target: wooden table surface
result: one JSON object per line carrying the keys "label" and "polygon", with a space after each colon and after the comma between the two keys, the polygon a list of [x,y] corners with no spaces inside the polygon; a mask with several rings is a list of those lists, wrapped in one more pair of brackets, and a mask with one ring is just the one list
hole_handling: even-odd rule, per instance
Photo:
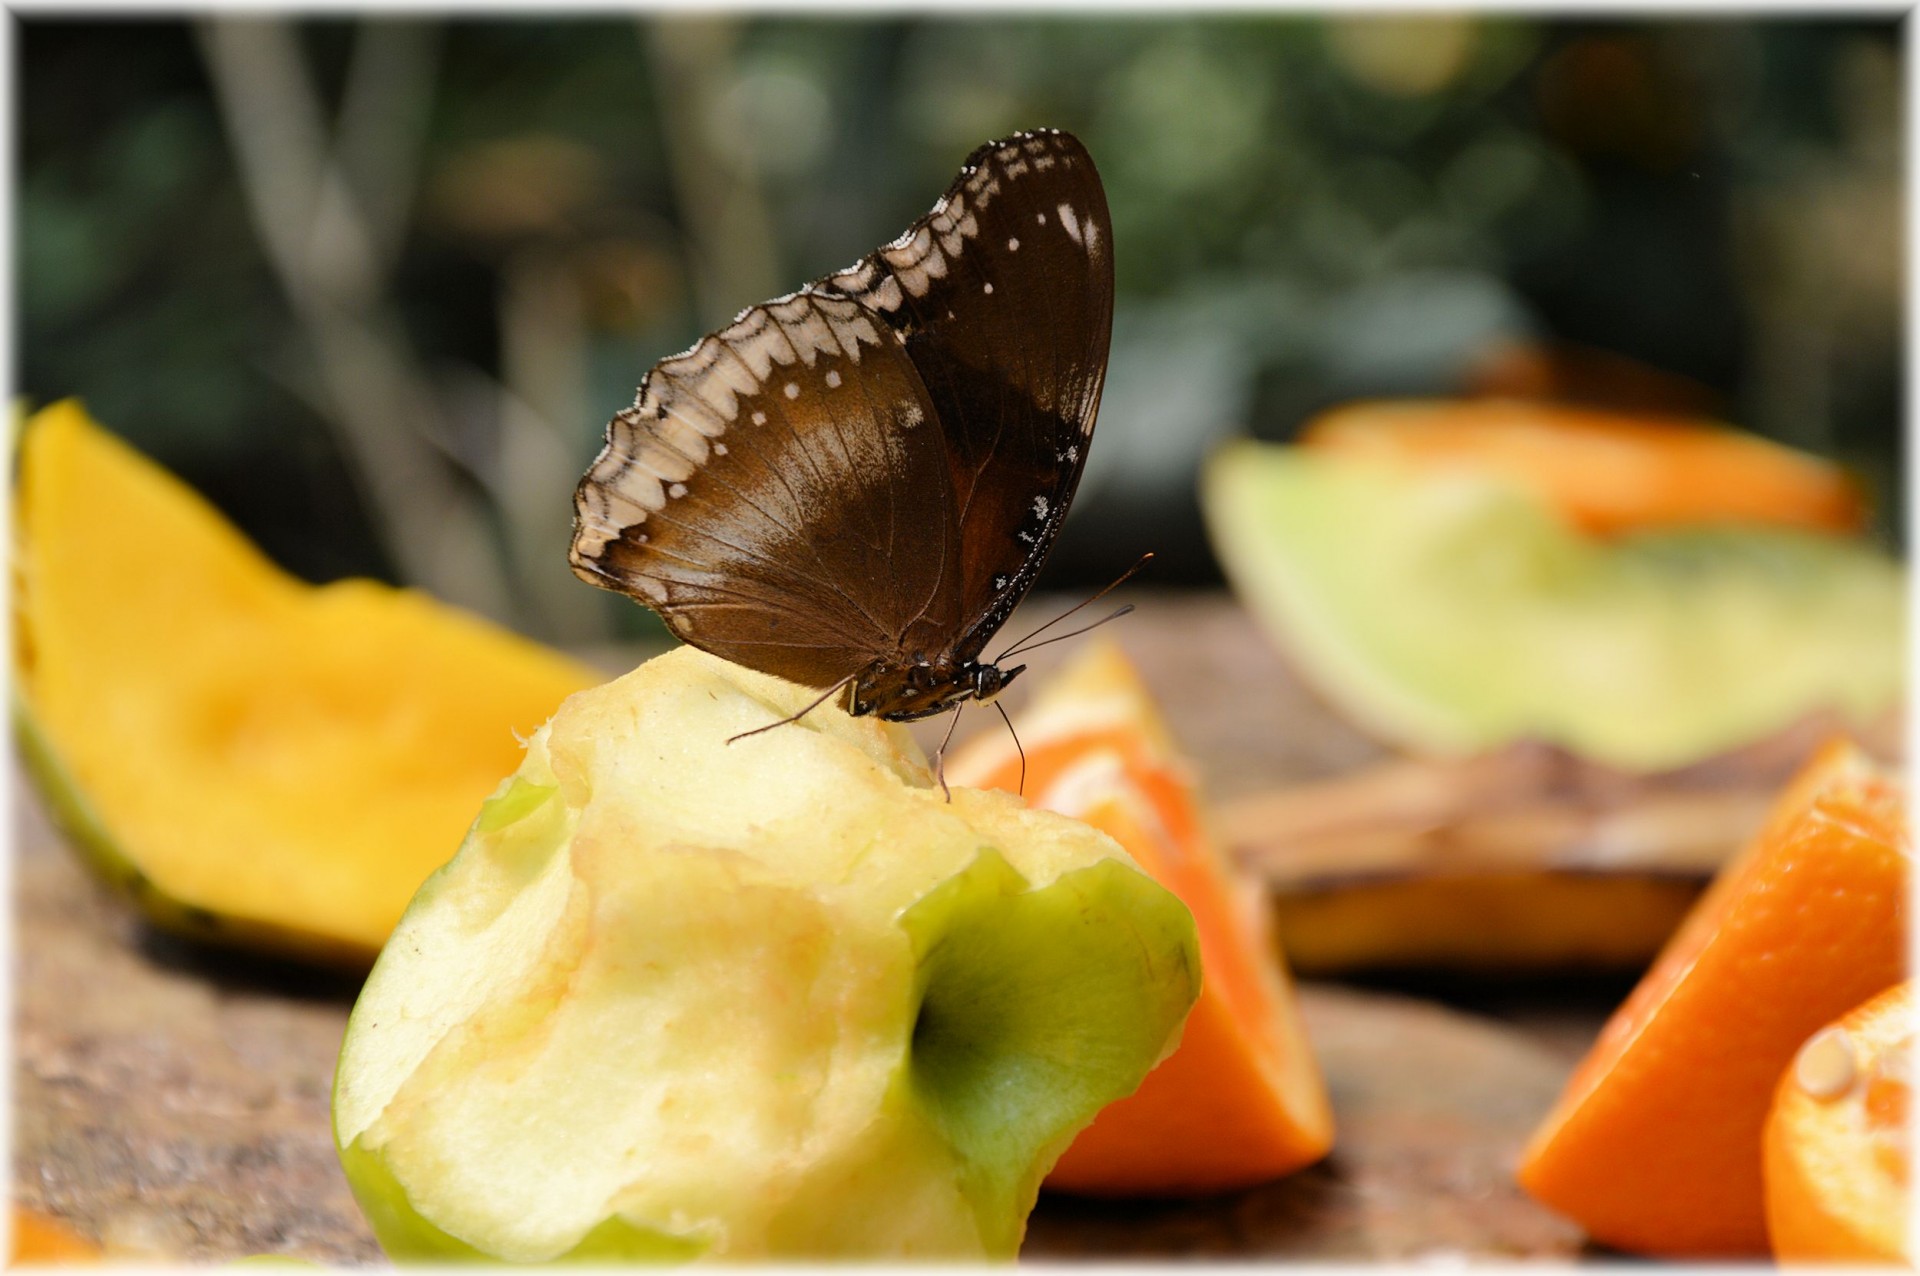
{"label": "wooden table surface", "polygon": [[[155,934],[86,877],[16,778],[13,1146],[16,1200],[62,1219],[121,1254],[211,1261],[274,1252],[348,1263],[378,1261],[379,1253],[347,1192],[327,1136],[330,1074],[356,981],[192,946]],[[1334,1099],[1340,1139],[1327,1163],[1256,1190],[1195,1202],[1089,1202],[1045,1195],[1029,1226],[1030,1257],[1559,1258],[1584,1253],[1578,1230],[1529,1202],[1511,1183],[1512,1158],[1622,988],[1614,985],[1364,987],[1304,986],[1307,1023]],[[1137,594],[1140,611],[1110,628],[1164,701],[1168,717],[1216,797],[1286,781],[1322,778],[1380,756],[1379,748],[1330,715],[1290,674],[1242,612],[1221,595]],[[1035,652],[1029,688],[1077,644]],[[1057,605],[1042,598],[1008,627],[1037,623]],[[977,714],[973,728],[1002,729],[996,715]]]}

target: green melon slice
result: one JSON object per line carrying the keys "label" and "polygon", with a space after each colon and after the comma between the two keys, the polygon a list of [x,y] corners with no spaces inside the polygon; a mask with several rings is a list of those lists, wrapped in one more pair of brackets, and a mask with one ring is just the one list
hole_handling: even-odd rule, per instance
{"label": "green melon slice", "polygon": [[1734,526],[1642,533],[1608,541],[1582,535],[1526,490],[1467,473],[1416,474],[1354,459],[1244,441],[1219,449],[1202,474],[1202,495],[1212,539],[1231,583],[1311,684],[1364,729],[1413,752],[1463,753],[1530,737],[1557,743],[1599,762],[1639,771],[1681,766],[1765,736],[1814,711],[1829,710],[1862,721],[1896,702],[1903,686],[1905,586],[1901,565],[1866,542],[1818,533]]}

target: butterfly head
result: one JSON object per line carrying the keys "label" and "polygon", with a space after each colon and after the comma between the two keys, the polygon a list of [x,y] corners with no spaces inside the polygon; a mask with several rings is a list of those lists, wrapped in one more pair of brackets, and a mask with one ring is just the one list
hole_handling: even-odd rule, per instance
{"label": "butterfly head", "polygon": [[983,703],[991,700],[1025,669],[1025,665],[1004,669],[990,663],[977,663],[972,666],[973,688],[973,698]]}

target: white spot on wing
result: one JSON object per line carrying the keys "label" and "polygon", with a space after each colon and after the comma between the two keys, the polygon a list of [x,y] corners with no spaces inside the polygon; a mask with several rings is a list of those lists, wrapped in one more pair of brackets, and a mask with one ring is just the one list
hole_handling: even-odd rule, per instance
{"label": "white spot on wing", "polygon": [[[712,365],[708,375],[731,389],[734,395],[749,395],[758,391],[760,384],[751,374],[750,370],[738,359],[730,357],[721,357]],[[730,421],[737,410],[737,403],[727,415]]]}
{"label": "white spot on wing", "polygon": [[786,398],[793,400],[798,398],[800,391],[798,384],[794,382],[787,382],[782,390]]}
{"label": "white spot on wing", "polygon": [[840,346],[851,360],[857,364],[861,357],[861,347],[863,343],[878,344],[879,337],[870,319],[861,314],[849,319],[828,318]]}
{"label": "white spot on wing", "polygon": [[881,256],[896,269],[921,262],[932,250],[932,231],[928,225],[920,225],[918,229],[905,233],[882,249]]}
{"label": "white spot on wing", "polygon": [[837,388],[841,385],[842,379],[838,370],[830,370],[826,373],[825,380],[827,385],[831,388]]}
{"label": "white spot on wing", "polygon": [[992,295],[994,291],[994,285],[990,282],[988,282],[983,285],[983,293],[986,295]]}
{"label": "white spot on wing", "polygon": [[862,260],[830,277],[831,281],[851,293],[862,293],[872,286],[877,267],[868,258]]}
{"label": "white spot on wing", "polygon": [[836,328],[852,334],[854,326],[851,322],[830,323],[828,318],[809,296],[800,295],[782,304],[770,306],[769,311],[798,357],[807,367],[812,367],[822,353],[839,353],[844,347]]}
{"label": "white spot on wing", "polygon": [[1045,519],[1049,507],[1045,496],[1035,496],[1033,505],[1034,513],[1037,518]]}
{"label": "white spot on wing", "polygon": [[1077,245],[1083,244],[1083,237],[1081,227],[1077,216],[1069,204],[1062,203],[1057,206],[1060,223],[1072,241]]}
{"label": "white spot on wing", "polygon": [[777,323],[770,323],[766,327],[758,344],[764,345],[773,364],[784,366],[790,365],[799,360],[800,353],[786,333]]}
{"label": "white spot on wing", "polygon": [[736,344],[735,348],[747,365],[756,382],[763,382],[770,374],[773,365],[774,355],[770,345],[763,340],[749,338]]}
{"label": "white spot on wing", "polygon": [[1000,190],[1000,183],[996,175],[990,167],[983,165],[969,178],[966,189],[972,198],[973,208],[982,211],[987,209]]}
{"label": "white spot on wing", "polygon": [[907,268],[896,268],[896,278],[909,294],[916,297],[924,296],[929,286],[927,272],[918,266]]}
{"label": "white spot on wing", "polygon": [[706,405],[720,422],[730,422],[736,415],[735,393],[731,385],[723,378],[709,374],[701,376],[690,383],[692,390]]}
{"label": "white spot on wing", "polygon": [[1009,252],[1017,252],[1020,246],[1018,238],[1009,238],[1007,245]]}

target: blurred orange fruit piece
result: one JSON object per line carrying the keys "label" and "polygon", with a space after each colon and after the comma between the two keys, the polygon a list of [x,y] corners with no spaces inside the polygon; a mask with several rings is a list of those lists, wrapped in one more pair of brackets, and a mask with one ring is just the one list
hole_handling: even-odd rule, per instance
{"label": "blurred orange fruit piece", "polygon": [[[1269,933],[1264,897],[1255,885],[1233,874],[1205,829],[1197,790],[1141,678],[1116,645],[1095,642],[1045,685],[1015,722],[1026,751],[1025,793],[1030,804],[1079,818],[1113,836],[1148,874],[1181,897],[1195,917],[1202,951],[1203,991],[1186,1024],[1179,1048],[1153,1071],[1135,1094],[1104,1109],[1063,1155],[1046,1182],[1050,1188],[1093,1195],[1197,1195],[1235,1189],[1287,1174],[1326,1155],[1333,1138],[1332,1114],[1282,959]],[[949,782],[1014,791],[1021,789],[1021,762],[1010,737],[984,733],[948,762]]]}
{"label": "blurred orange fruit piece", "polygon": [[11,1209],[12,1242],[11,1247],[11,1265],[43,1265],[98,1262],[104,1253],[99,1246],[83,1237],[59,1220],[16,1204]]}
{"label": "blurred orange fruit piece", "polygon": [[1689,418],[1649,416],[1517,399],[1362,401],[1327,412],[1309,424],[1299,440],[1304,446],[1424,468],[1465,468],[1501,476],[1537,491],[1581,529],[1603,536],[1644,529],[1719,523],[1763,524],[1848,534],[1863,527],[1867,512],[1857,486],[1832,463],[1723,425]]}
{"label": "blurred orange fruit piece", "polygon": [[1523,1154],[1518,1179],[1533,1196],[1580,1222],[1595,1239],[1623,1249],[1663,1256],[1735,1257],[1768,1251],[1760,1162],[1761,1134],[1775,1085],[1808,1034],[1904,976],[1904,928],[1911,850],[1899,785],[1852,745],[1837,741],[1823,749],[1789,785],[1753,842],[1727,865],[1605,1028]]}
{"label": "blurred orange fruit piece", "polygon": [[1915,1019],[1913,983],[1894,986],[1807,1039],[1780,1081],[1765,1130],[1763,1160],[1768,1229],[1776,1258],[1812,1262],[1864,1261],[1912,1266],[1908,1140]]}

